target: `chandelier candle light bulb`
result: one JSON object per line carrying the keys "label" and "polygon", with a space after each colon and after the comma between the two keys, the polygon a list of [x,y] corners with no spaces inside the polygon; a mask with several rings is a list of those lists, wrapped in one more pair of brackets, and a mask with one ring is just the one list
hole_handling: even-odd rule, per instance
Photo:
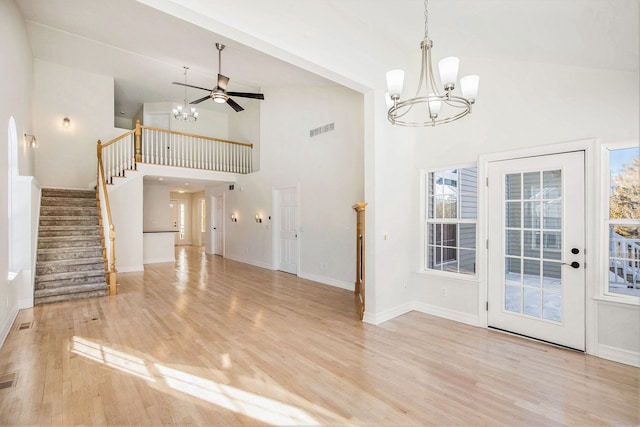
{"label": "chandelier candle light bulb", "polygon": [[[399,69],[395,69],[386,73],[386,78],[388,93],[384,95],[388,111],[388,119],[392,124],[415,127],[428,126],[434,126],[455,121],[471,113],[471,107],[475,102],[478,93],[479,75],[473,75],[467,76],[460,79],[460,89],[462,96],[456,95],[454,91],[458,79],[459,61],[458,57],[446,57],[439,61],[438,66],[440,77],[440,85],[437,84],[433,71],[431,52],[433,43],[428,34],[428,1],[424,0],[424,37],[420,45],[422,57],[419,81],[415,96],[401,101],[405,72]],[[408,114],[416,107],[412,115]]]}

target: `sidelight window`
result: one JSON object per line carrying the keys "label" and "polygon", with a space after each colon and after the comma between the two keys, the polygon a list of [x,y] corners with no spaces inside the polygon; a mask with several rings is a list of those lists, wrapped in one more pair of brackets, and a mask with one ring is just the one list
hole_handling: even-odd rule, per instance
{"label": "sidelight window", "polygon": [[617,147],[605,150],[605,155],[608,159],[608,213],[605,228],[607,236],[608,251],[607,262],[607,286],[606,293],[618,295],[640,296],[640,148],[636,145],[629,147]]}

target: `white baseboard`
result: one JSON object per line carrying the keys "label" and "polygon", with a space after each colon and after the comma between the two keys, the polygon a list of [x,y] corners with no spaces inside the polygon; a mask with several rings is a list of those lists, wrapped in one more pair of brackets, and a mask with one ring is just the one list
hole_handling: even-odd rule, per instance
{"label": "white baseboard", "polygon": [[26,298],[18,300],[17,304],[18,310],[26,309],[28,308],[32,308],[34,305],[34,301],[33,296],[30,298]]}
{"label": "white baseboard", "polygon": [[640,367],[640,353],[632,351],[622,349],[602,344],[599,344],[598,349],[598,357],[609,360],[633,366]]}
{"label": "white baseboard", "polygon": [[334,279],[314,274],[306,273],[299,273],[298,277],[309,280],[332,286],[350,291],[354,291],[355,287],[355,284]]}
{"label": "white baseboard", "polygon": [[143,259],[143,264],[163,263],[167,263],[170,262],[174,263],[175,261],[175,257],[166,257],[164,258],[157,258],[147,259]]}
{"label": "white baseboard", "polygon": [[17,306],[14,306],[12,311],[9,316],[6,323],[2,327],[0,331],[0,347],[1,349],[14,323],[19,311]]}
{"label": "white baseboard", "polygon": [[367,312],[365,307],[365,313],[363,321],[370,324],[377,325],[389,320],[407,313],[413,310],[413,304],[410,302],[383,311],[379,313],[373,313]]}
{"label": "white baseboard", "polygon": [[251,260],[239,257],[233,256],[229,256],[225,255],[224,258],[227,259],[243,263],[270,270],[274,270],[273,266],[269,263],[255,260]]}
{"label": "white baseboard", "polygon": [[137,266],[119,267],[118,265],[117,272],[120,273],[137,272],[144,271],[144,265],[139,265]]}
{"label": "white baseboard", "polygon": [[463,323],[474,326],[478,326],[480,325],[478,316],[445,308],[424,303],[418,302],[413,302],[413,309],[422,313],[428,314]]}

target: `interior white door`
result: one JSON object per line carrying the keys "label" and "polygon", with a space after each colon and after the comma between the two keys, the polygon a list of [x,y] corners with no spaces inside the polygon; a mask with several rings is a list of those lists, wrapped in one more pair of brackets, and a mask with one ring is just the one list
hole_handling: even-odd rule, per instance
{"label": "interior white door", "polygon": [[277,218],[278,234],[278,257],[279,255],[278,270],[298,275],[298,196],[296,188],[278,189],[278,214]]}
{"label": "interior white door", "polygon": [[559,154],[491,162],[488,169],[489,225],[488,259],[488,326],[585,351],[585,280],[584,263],[585,241],[584,182],[584,152],[573,152]]}
{"label": "interior white door", "polygon": [[220,196],[215,196],[211,198],[212,202],[212,238],[213,254],[223,256],[223,243],[224,239],[223,218],[224,213],[223,204],[223,198]]}

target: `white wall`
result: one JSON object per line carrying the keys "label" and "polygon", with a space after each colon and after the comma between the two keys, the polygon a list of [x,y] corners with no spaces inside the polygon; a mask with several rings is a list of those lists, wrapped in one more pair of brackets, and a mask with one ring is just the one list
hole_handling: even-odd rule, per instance
{"label": "white wall", "polygon": [[161,102],[159,103],[145,103],[143,106],[143,125],[152,126],[148,121],[148,116],[155,114],[168,114],[170,119],[169,130],[206,136],[225,140],[229,139],[228,122],[228,114],[211,111],[202,108],[198,108],[199,117],[197,121],[193,122],[186,122],[178,120],[170,113],[177,104],[169,102]]}
{"label": "white wall", "polygon": [[143,221],[143,231],[166,231],[174,229],[170,223],[170,211],[169,207],[170,195],[170,188],[162,185],[156,185],[144,182]]}
{"label": "white wall", "polygon": [[[272,229],[268,216],[273,215],[272,188],[298,186],[301,197],[299,204],[301,230],[299,234],[300,256],[299,275],[327,283],[352,289],[355,278],[355,215],[352,205],[363,200],[363,96],[341,87],[328,88],[262,88],[266,99],[261,105],[261,166],[259,172],[239,178],[234,191],[225,190],[226,216],[237,211],[239,218],[237,223],[226,222],[226,237],[225,256],[272,269]],[[309,130],[335,122],[335,131],[309,138]],[[257,212],[262,213],[264,221],[261,225],[254,220]]]}
{"label": "white wall", "polygon": [[0,83],[0,279],[0,346],[6,337],[19,308],[19,299],[30,280],[22,280],[18,277],[12,282],[8,282],[9,265],[8,265],[10,245],[9,239],[8,198],[8,128],[10,117],[14,117],[19,142],[17,163],[19,174],[25,176],[33,175],[33,150],[26,146],[21,135],[25,133],[34,134],[31,115],[33,92],[33,60],[25,24],[23,18],[14,2],[5,0],[0,2],[0,56],[3,62]]}
{"label": "white wall", "polygon": [[113,222],[116,233],[116,265],[119,272],[138,271],[143,271],[143,247],[144,187],[142,174],[132,174],[125,183],[110,191],[109,196]]}
{"label": "white wall", "polygon": [[[43,187],[72,188],[93,188],[96,181],[96,145],[98,140],[105,142],[124,132],[120,129],[114,129],[114,83],[112,77],[93,74],[37,59],[34,59],[34,115],[35,133],[39,141],[39,146],[36,153],[36,178]],[[64,128],[62,123],[64,117],[70,118],[72,127]]]}
{"label": "white wall", "polygon": [[233,112],[228,115],[229,140],[239,142],[253,144],[252,157],[252,164],[254,172],[260,170],[260,125],[261,127],[260,113],[261,103],[266,101],[251,100],[246,102],[244,106],[245,110],[238,113]]}

